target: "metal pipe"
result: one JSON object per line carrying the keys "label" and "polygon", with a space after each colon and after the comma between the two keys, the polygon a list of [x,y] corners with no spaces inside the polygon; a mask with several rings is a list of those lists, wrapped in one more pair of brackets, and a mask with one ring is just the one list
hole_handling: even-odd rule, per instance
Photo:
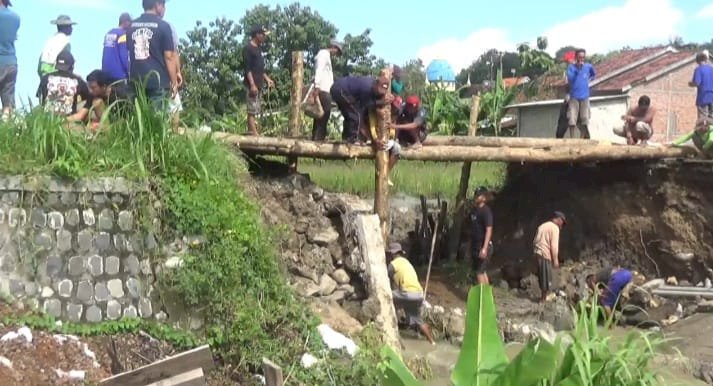
{"label": "metal pipe", "polygon": [[706,292],[684,291],[672,291],[656,290],[652,293],[659,296],[669,296],[676,297],[674,296],[683,297],[696,297],[698,296],[706,298],[713,298],[713,292]]}

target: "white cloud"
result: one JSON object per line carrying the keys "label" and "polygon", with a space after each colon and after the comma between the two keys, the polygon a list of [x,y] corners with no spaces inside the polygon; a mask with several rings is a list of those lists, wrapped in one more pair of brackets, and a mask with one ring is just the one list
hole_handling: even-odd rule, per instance
{"label": "white cloud", "polygon": [[56,5],[60,5],[64,7],[72,8],[99,9],[109,9],[113,7],[111,0],[44,0],[48,3]]}
{"label": "white cloud", "polygon": [[427,66],[433,59],[446,59],[457,73],[462,69],[467,67],[482,54],[491,48],[495,48],[505,50],[514,50],[516,45],[510,39],[506,31],[502,29],[490,28],[486,28],[474,32],[463,39],[451,38],[439,41],[433,44],[423,47],[418,51],[417,55]]}
{"label": "white cloud", "polygon": [[713,3],[710,4],[704,7],[698,12],[697,11],[696,17],[702,19],[713,19]]}
{"label": "white cloud", "polygon": [[549,50],[553,52],[562,46],[571,45],[582,47],[593,53],[597,52],[601,53],[627,46],[635,47],[649,44],[666,43],[672,36],[677,36],[678,28],[684,17],[684,13],[673,5],[670,0],[627,0],[623,5],[607,7],[556,25],[546,31],[543,35],[549,38]]}

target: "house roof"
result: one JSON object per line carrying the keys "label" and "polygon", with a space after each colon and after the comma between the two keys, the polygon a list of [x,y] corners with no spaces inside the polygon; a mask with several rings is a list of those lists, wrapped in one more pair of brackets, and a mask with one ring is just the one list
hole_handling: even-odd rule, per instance
{"label": "house roof", "polygon": [[530,81],[530,78],[526,76],[522,77],[510,77],[504,78],[502,79],[504,87],[509,88],[527,83]]}
{"label": "house roof", "polygon": [[[522,103],[518,103],[505,106],[506,109],[517,108],[523,108],[540,106],[559,105],[563,104],[563,98],[557,99],[552,99],[537,101]],[[629,98],[625,95],[611,95],[609,96],[598,96],[590,98],[590,102],[596,102],[614,100],[618,99]]]}
{"label": "house roof", "polygon": [[659,55],[644,58],[645,62],[634,66],[610,77],[601,79],[599,83],[593,85],[594,91],[615,91],[624,92],[628,89],[640,83],[648,81],[675,70],[680,67],[695,61],[696,53],[687,51],[678,52],[676,51],[667,51]]}

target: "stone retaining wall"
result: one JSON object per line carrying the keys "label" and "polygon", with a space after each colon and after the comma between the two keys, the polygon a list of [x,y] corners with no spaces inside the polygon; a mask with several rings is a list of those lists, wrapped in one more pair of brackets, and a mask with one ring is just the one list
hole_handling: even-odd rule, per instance
{"label": "stone retaining wall", "polygon": [[[0,293],[10,296],[59,319],[75,322],[95,322],[119,319],[123,316],[149,318],[157,311],[151,299],[155,298],[151,284],[154,277],[148,257],[158,251],[158,243],[149,231],[153,220],[141,209],[150,207],[141,204],[148,201],[148,186],[119,178],[102,178],[71,182],[45,177],[29,178],[16,177],[0,177]],[[140,224],[148,217],[148,227]]]}

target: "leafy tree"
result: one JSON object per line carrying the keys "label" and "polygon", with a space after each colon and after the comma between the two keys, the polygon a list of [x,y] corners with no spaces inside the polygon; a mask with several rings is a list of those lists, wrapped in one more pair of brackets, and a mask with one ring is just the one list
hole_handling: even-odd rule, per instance
{"label": "leafy tree", "polygon": [[518,46],[518,52],[521,60],[523,73],[531,78],[534,78],[545,73],[555,65],[555,61],[546,51],[548,44],[547,39],[543,37],[539,37],[537,40],[537,49],[532,49],[528,43],[523,43]]}
{"label": "leafy tree", "polygon": [[[305,82],[310,82],[313,77],[313,65],[315,54],[339,33],[336,26],[322,17],[319,13],[298,3],[283,6],[258,5],[248,11],[237,23],[223,18],[217,19],[205,26],[200,21],[181,44],[186,82],[185,103],[189,111],[193,111],[204,119],[238,112],[246,93],[243,83],[243,50],[249,39],[248,31],[255,25],[263,25],[272,31],[264,48],[266,70],[276,83],[276,88],[266,94],[268,104],[267,108],[271,110],[284,108],[288,104],[291,85],[291,56],[294,51],[305,51]],[[345,34],[343,55],[333,61],[335,77],[351,74],[372,74],[384,63],[369,52],[373,43],[368,29],[357,35]]]}
{"label": "leafy tree", "polygon": [[405,92],[408,94],[424,95],[426,87],[426,80],[425,69],[423,63],[420,59],[414,59],[407,62],[401,67],[403,75],[402,75],[405,86]]}
{"label": "leafy tree", "polygon": [[560,61],[562,60],[565,54],[566,53],[570,51],[575,51],[579,48],[571,45],[567,45],[558,49],[555,54],[555,60]]}
{"label": "leafy tree", "polygon": [[500,62],[502,58],[502,69],[505,76],[511,76],[514,68],[516,76],[525,75],[522,73],[521,60],[518,54],[513,52],[506,52],[502,53],[495,49],[490,49],[482,55],[467,68],[460,72],[456,79],[458,85],[466,85],[469,75],[471,84],[481,84],[487,81],[493,80],[497,72],[500,68]]}

